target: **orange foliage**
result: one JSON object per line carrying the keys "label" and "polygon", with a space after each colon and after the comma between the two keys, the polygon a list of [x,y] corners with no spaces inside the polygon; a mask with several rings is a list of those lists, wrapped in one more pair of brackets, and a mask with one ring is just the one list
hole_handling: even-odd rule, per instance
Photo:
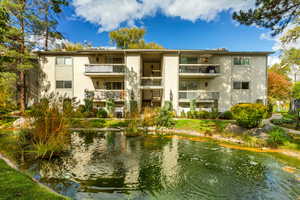
{"label": "orange foliage", "polygon": [[269,71],[268,74],[268,95],[271,100],[282,100],[280,101],[288,100],[290,96],[291,92],[292,84],[285,76],[273,71]]}

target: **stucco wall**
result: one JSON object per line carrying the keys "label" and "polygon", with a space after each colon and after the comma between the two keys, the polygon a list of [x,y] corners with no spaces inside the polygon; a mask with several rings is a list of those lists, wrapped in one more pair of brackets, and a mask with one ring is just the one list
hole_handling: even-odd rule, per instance
{"label": "stucco wall", "polygon": [[208,83],[208,87],[207,89],[208,91],[219,92],[220,95],[218,105],[218,110],[222,112],[228,110],[231,106],[231,60],[231,56],[213,56],[215,57],[211,58],[211,63],[212,63],[220,64],[220,70],[221,76],[216,77],[211,79]]}
{"label": "stucco wall", "polygon": [[238,103],[247,103],[245,102],[255,103],[257,99],[262,99],[265,103],[267,98],[266,94],[267,90],[266,77],[267,79],[266,72],[267,74],[266,65],[266,61],[267,57],[263,56],[252,56],[250,61],[250,65],[248,66],[242,66],[232,65],[232,85],[234,81],[245,81],[250,83],[250,89],[248,90],[242,90],[232,89],[232,105],[234,105]]}
{"label": "stucco wall", "polygon": [[55,92],[55,56],[49,56],[45,57],[42,57],[41,60],[41,69],[43,73],[43,81],[42,86],[41,95],[43,95],[47,92]]}
{"label": "stucco wall", "polygon": [[127,54],[125,60],[126,64],[125,83],[125,88],[127,92],[126,99],[127,104],[130,101],[132,92],[133,92],[134,99],[138,102],[138,106],[140,110],[141,106],[141,102],[140,85],[140,80],[141,72],[140,74],[141,68],[141,56],[138,54]]}
{"label": "stucco wall", "polygon": [[178,98],[179,78],[179,56],[177,55],[164,55],[163,58],[163,83],[164,87],[163,92],[164,90],[163,97],[163,104],[165,100],[166,101],[170,101],[170,95],[172,92],[173,98],[173,108],[176,110],[178,110]]}
{"label": "stucco wall", "polygon": [[85,92],[84,94],[85,89],[90,90],[95,90],[91,77],[85,75],[85,64],[89,64],[89,60],[87,56],[86,57],[82,56],[75,56],[73,57],[74,67],[74,84],[73,82],[74,90],[74,97],[77,97],[77,101],[78,99],[83,105],[84,101],[83,102],[84,98]]}

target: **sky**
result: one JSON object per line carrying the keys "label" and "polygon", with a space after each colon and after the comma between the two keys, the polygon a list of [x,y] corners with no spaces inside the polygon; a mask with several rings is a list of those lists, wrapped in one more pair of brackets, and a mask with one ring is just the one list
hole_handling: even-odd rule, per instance
{"label": "sky", "polygon": [[[113,46],[109,39],[108,35],[109,31],[115,30],[121,27],[131,27],[133,26],[145,28],[147,32],[144,39],[148,42],[155,42],[169,49],[205,49],[226,48],[231,51],[275,51],[277,52],[270,56],[269,63],[272,64],[278,61],[279,50],[282,46],[279,39],[281,35],[274,37],[270,37],[270,31],[266,29],[253,26],[247,26],[241,25],[232,19],[232,15],[233,11],[244,10],[253,7],[255,0],[71,0],[70,6],[65,8],[63,14],[60,16],[58,30],[63,33],[67,40],[74,42],[90,42],[94,47],[105,46]],[[289,47],[300,47],[298,40],[295,44],[289,45]]]}

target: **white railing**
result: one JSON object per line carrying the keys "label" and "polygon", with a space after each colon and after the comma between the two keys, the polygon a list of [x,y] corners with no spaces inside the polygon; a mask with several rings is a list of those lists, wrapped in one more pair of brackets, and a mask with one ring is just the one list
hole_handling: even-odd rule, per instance
{"label": "white railing", "polygon": [[218,100],[219,98],[219,92],[215,92],[201,91],[179,91],[179,99],[182,100],[194,100],[192,99],[199,100]]}
{"label": "white railing", "polygon": [[125,94],[126,94],[125,90],[98,90],[94,91],[94,99],[97,100],[103,100],[112,99],[116,101],[124,101],[125,99]]}
{"label": "white railing", "polygon": [[141,86],[162,86],[162,77],[142,77],[141,80]]}
{"label": "white railing", "polygon": [[85,73],[124,73],[125,69],[125,65],[123,64],[88,64],[86,65],[85,66]]}

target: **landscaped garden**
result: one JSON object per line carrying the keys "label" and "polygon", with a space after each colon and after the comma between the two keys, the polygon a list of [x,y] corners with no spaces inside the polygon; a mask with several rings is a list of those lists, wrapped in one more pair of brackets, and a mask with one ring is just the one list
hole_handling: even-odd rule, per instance
{"label": "landscaped garden", "polygon": [[[85,105],[80,105],[73,99],[62,98],[50,95],[32,106],[18,126],[14,127],[12,119],[5,117],[2,121],[2,130],[0,136],[0,153],[14,162],[25,172],[31,174],[44,184],[64,195],[74,198],[117,199],[141,197],[140,193],[134,191],[141,187],[149,192],[160,191],[157,195],[163,198],[165,192],[171,191],[163,189],[162,184],[170,185],[175,176],[181,177],[185,175],[181,172],[172,170],[178,167],[185,167],[189,174],[199,170],[198,165],[203,166],[200,171],[203,176],[206,172],[206,165],[216,166],[216,162],[221,162],[222,158],[229,159],[229,155],[223,152],[223,148],[235,154],[231,169],[238,170],[237,166],[240,161],[246,167],[248,172],[241,171],[237,178],[246,175],[250,178],[243,180],[244,185],[257,176],[264,180],[263,169],[267,168],[277,173],[282,169],[270,167],[269,162],[278,162],[276,156],[252,154],[251,151],[272,152],[287,154],[285,150],[292,151],[296,161],[299,156],[300,142],[299,137],[290,134],[278,127],[272,127],[266,128],[261,121],[268,116],[268,108],[260,104],[241,104],[234,106],[231,110],[222,113],[215,111],[211,112],[195,110],[191,101],[191,111],[177,116],[172,107],[172,102],[165,102],[163,108],[154,109],[146,107],[140,114],[134,106],[130,108],[123,119],[114,117],[114,102],[109,100],[106,107],[95,109],[89,100],[85,100]],[[23,176],[17,189],[22,196],[26,197],[26,176],[15,170],[11,171]],[[173,163],[166,160],[168,156],[176,162],[172,168],[163,163]],[[189,161],[181,161],[177,156],[184,157],[187,152]],[[291,185],[285,192],[292,198],[293,196],[289,191],[295,187]],[[219,157],[212,160],[205,156],[206,154]],[[0,168],[6,171],[9,167],[3,163]],[[167,179],[163,182],[160,181],[162,172]],[[43,195],[55,195],[42,189]],[[10,198],[11,192],[3,193],[5,198]],[[226,196],[234,198],[237,193],[231,193]],[[119,191],[120,196],[110,194],[115,191]],[[217,177],[222,181],[226,181],[223,175]],[[244,155],[247,159],[240,160],[240,154]],[[103,191],[103,188],[111,188],[108,193]],[[147,174],[151,174],[155,180],[149,179]],[[183,190],[174,200],[187,191]],[[239,149],[250,150],[249,154]],[[48,199],[60,198],[58,195]],[[233,185],[233,179],[228,179]],[[137,105],[131,101],[130,105]],[[133,152],[128,155],[124,152]],[[208,173],[215,174],[214,170]],[[184,184],[180,180],[178,184]],[[153,185],[154,181],[159,185]],[[212,192],[217,188],[211,188]],[[189,175],[188,180],[192,180]],[[134,174],[138,174],[139,178]],[[153,196],[149,194],[145,196]]]}

